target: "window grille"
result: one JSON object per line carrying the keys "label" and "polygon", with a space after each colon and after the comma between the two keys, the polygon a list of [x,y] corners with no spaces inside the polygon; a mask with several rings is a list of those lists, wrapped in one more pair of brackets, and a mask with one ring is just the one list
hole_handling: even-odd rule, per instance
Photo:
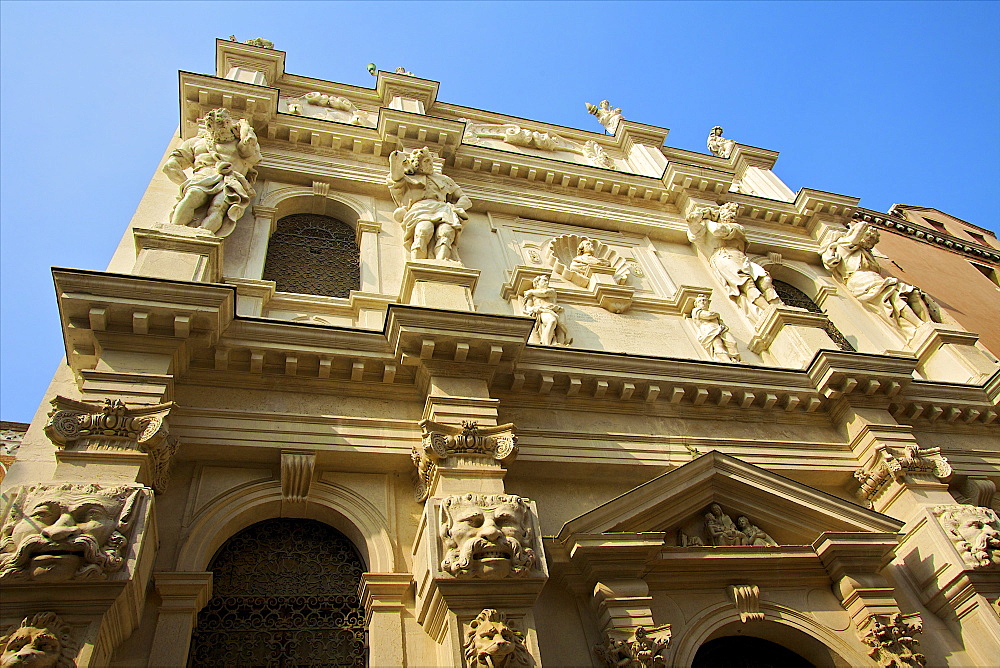
{"label": "window grille", "polygon": [[313,214],[295,214],[280,219],[269,242],[263,275],[263,279],[275,281],[277,291],[348,298],[351,291],[360,289],[359,248],[355,240],[355,232],[349,225],[330,217]]}
{"label": "window grille", "polygon": [[[801,308],[814,313],[823,313],[823,310],[802,291],[787,283],[777,280],[773,280],[773,287],[785,305]],[[828,318],[825,330],[840,350],[855,352],[856,350],[835,325]]]}
{"label": "window grille", "polygon": [[188,666],[264,666],[284,668],[295,666],[366,666],[367,642],[364,611],[357,593],[364,567],[352,543],[336,530],[320,522],[298,519],[274,519],[255,524],[230,538],[212,560],[213,596],[200,612],[192,638]]}

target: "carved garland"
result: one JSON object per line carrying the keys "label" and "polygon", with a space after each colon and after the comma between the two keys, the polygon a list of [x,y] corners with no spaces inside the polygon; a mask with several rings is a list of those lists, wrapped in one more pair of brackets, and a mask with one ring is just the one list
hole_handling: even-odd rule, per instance
{"label": "carved garland", "polygon": [[428,496],[435,469],[442,460],[457,455],[491,459],[500,462],[510,462],[518,455],[517,438],[513,431],[514,425],[510,423],[493,427],[479,427],[476,421],[464,421],[461,428],[434,422],[430,420],[422,420],[419,424],[422,430],[422,439],[420,445],[415,445],[410,457],[417,469],[415,496],[418,502],[426,500]]}

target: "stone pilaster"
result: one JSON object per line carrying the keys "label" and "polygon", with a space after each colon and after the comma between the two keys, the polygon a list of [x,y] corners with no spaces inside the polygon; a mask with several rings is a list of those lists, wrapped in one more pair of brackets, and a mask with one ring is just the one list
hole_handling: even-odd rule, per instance
{"label": "stone pilaster", "polygon": [[191,636],[197,614],[210,599],[212,590],[212,572],[162,572],[154,574],[155,588],[161,599],[155,634],[150,648],[149,659],[149,666],[181,666],[187,664]]}
{"label": "stone pilaster", "polygon": [[412,584],[412,576],[408,573],[369,573],[362,574],[361,597],[366,614],[366,620],[369,637],[369,652],[368,665],[374,668],[405,666],[404,652],[405,644],[405,634],[402,615],[406,608],[406,600]]}

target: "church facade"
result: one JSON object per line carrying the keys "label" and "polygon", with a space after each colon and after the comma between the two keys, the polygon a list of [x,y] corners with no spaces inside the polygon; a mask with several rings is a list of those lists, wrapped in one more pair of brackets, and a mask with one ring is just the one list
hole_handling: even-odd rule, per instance
{"label": "church facade", "polygon": [[[857,198],[807,188],[793,193],[774,173],[777,152],[734,141],[713,127],[704,153],[668,147],[666,129],[634,122],[607,101],[589,104],[594,132],[467,108],[438,99],[439,84],[404,70],[373,71],[374,88],[357,87],[286,73],[284,53],[265,40],[219,41],[215,74],[180,73],[180,127],[106,270],[53,268],[66,355],[4,481],[0,565],[3,661],[35,656],[57,666],[710,666],[731,658],[820,666],[989,666],[1000,656],[1000,428],[1000,363],[934,289],[901,279],[876,248],[886,220],[858,207]],[[975,262],[1000,267],[986,245]]]}

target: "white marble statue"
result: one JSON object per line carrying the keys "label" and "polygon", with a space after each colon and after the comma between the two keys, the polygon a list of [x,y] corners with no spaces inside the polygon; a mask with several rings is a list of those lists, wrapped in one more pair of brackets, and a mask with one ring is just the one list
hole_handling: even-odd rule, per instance
{"label": "white marble statue", "polygon": [[939,307],[935,301],[919,289],[896,278],[884,276],[872,250],[879,240],[879,231],[866,222],[858,222],[850,227],[848,233],[839,232],[833,240],[825,245],[822,254],[823,263],[837,279],[844,283],[853,296],[909,337],[918,327],[925,322],[942,322]]}
{"label": "white marble statue", "polygon": [[707,146],[711,153],[717,156],[725,158],[729,158],[736,144],[734,140],[722,138],[723,128],[719,126],[715,126],[711,130],[707,140]]}
{"label": "white marble statue", "polygon": [[[161,170],[181,188],[178,199],[171,213],[170,222],[177,225],[201,227],[221,237],[230,234],[256,193],[251,185],[257,177],[255,167],[262,159],[255,132],[245,120],[233,121],[227,109],[217,109],[207,113],[203,120],[204,127],[197,136],[187,140],[171,152]],[[183,171],[189,168],[193,169],[190,178]]]}
{"label": "white marble statue", "polygon": [[736,222],[738,204],[728,203],[718,207],[696,208],[687,217],[689,223],[688,238],[693,243],[706,243],[710,255],[708,261],[728,294],[752,320],[756,321],[770,304],[780,304],[781,300],[775,291],[769,273],[758,264],[751,261],[746,254],[748,243],[744,227]]}
{"label": "white marble statue", "polygon": [[543,345],[567,345],[573,342],[560,318],[564,309],[557,304],[556,290],[549,286],[549,278],[546,274],[535,278],[532,283],[533,288],[526,290],[523,294],[524,314],[535,317],[539,342]]}
{"label": "white marble statue", "polygon": [[[274,42],[260,37],[247,40],[243,42],[244,44],[267,49],[274,49]],[[230,35],[228,40],[236,42],[238,41],[235,35]]]}
{"label": "white marble statue", "polygon": [[429,149],[422,147],[408,154],[394,150],[389,157],[390,172],[386,180],[397,208],[394,213],[394,219],[402,224],[404,231],[404,242],[408,245],[413,259],[429,259],[459,261],[457,250],[458,237],[464,223],[469,218],[465,210],[473,205],[471,201],[451,178],[434,172],[433,161]]}
{"label": "white marble statue", "polygon": [[588,112],[596,117],[599,122],[604,126],[608,133],[615,134],[618,124],[623,117],[621,108],[611,108],[608,100],[602,100],[597,106],[590,103],[585,103]]}
{"label": "white marble statue", "polygon": [[410,76],[416,76],[410,71],[406,70],[403,66],[400,66],[395,68],[395,73]]}
{"label": "white marble statue", "polygon": [[729,332],[729,328],[723,323],[719,314],[709,309],[709,298],[704,295],[699,295],[695,300],[695,304],[690,314],[698,333],[698,340],[713,359],[720,362],[737,362],[741,361],[735,340]]}

